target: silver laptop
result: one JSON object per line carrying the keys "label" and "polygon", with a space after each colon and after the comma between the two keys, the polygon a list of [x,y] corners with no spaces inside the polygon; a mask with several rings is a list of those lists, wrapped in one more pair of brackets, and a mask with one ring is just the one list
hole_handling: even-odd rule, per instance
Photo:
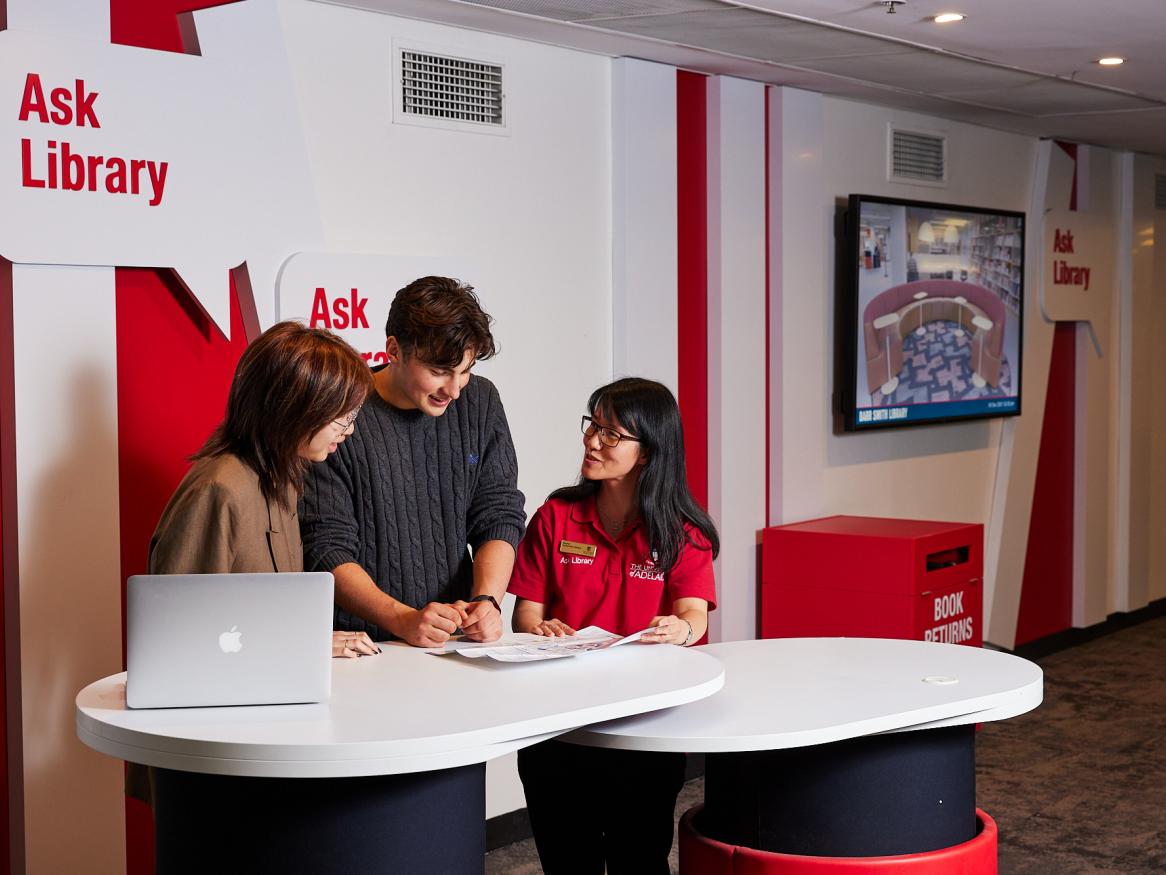
{"label": "silver laptop", "polygon": [[148,708],[308,703],[326,701],[330,695],[333,604],[333,576],[329,573],[271,573],[263,574],[141,575],[130,577],[127,584],[127,707]]}

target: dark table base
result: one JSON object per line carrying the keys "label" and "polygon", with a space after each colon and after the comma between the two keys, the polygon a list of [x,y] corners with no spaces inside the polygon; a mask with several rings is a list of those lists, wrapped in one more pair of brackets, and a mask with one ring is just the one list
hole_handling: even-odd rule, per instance
{"label": "dark table base", "polygon": [[484,869],[485,765],[479,764],[439,771],[389,776],[318,779],[231,777],[157,769],[154,778],[157,875],[180,873],[237,872],[338,873],[447,873],[451,875],[482,875]]}
{"label": "dark table base", "polygon": [[694,823],[700,833],[727,844],[783,853],[838,857],[902,855],[930,851],[966,842],[976,836],[974,725],[873,736],[791,750],[710,754],[706,756],[705,807]]}

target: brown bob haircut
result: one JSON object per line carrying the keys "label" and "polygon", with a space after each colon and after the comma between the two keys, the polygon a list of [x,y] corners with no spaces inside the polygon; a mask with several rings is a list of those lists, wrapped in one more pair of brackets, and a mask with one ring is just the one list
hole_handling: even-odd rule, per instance
{"label": "brown bob haircut", "polygon": [[390,309],[386,325],[386,337],[395,337],[405,357],[415,357],[427,364],[444,368],[454,368],[461,363],[466,350],[471,350],[474,360],[486,360],[498,351],[490,329],[491,317],[483,311],[472,286],[448,277],[429,276],[417,279],[397,292]]}
{"label": "brown bob haircut", "polygon": [[236,367],[229,394],[225,418],[193,458],[200,459],[232,452],[257,473],[262,494],[289,509],[294,499],[289,492],[301,493],[304,476],[310,462],[299,455],[302,445],[329,422],[361,406],[373,388],[372,375],[366,363],[352,347],[331,332],[284,321],[267,330],[247,347]]}

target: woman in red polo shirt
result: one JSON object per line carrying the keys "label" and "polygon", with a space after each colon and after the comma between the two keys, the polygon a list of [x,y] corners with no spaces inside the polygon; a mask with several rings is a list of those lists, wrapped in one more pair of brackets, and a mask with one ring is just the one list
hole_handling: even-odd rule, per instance
{"label": "woman in red polo shirt", "polygon": [[[594,391],[582,422],[584,452],[579,483],[554,492],[532,518],[520,547],[508,590],[518,598],[512,623],[516,631],[555,636],[574,634],[575,629],[593,625],[624,636],[650,627],[642,642],[689,646],[704,637],[708,612],[716,606],[712,562],[720,546],[713,522],[693,499],[687,486],[681,419],[676,401],[667,386],[644,379],[626,378]],[[668,874],[675,802],[684,779],[685,757],[679,754],[588,748],[550,741],[519,751],[518,763],[536,844],[546,875],[596,873]]]}

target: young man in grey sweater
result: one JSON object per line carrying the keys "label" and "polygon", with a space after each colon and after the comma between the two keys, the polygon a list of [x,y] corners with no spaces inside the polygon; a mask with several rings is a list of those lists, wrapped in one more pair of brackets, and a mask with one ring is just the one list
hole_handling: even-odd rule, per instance
{"label": "young man in grey sweater", "polygon": [[398,638],[418,647],[440,646],[459,627],[473,640],[490,641],[502,634],[500,603],[508,583],[525,520],[523,496],[517,488],[517,464],[512,440],[497,390],[488,380],[470,373],[473,364],[496,353],[488,317],[470,287],[445,277],[424,277],[397,292],[386,325],[388,363],[373,371],[376,389],[349,428],[352,432],[325,463],[310,467],[300,508],[306,569],[331,571],[335,576],[336,628],[367,632],[375,640]]}

